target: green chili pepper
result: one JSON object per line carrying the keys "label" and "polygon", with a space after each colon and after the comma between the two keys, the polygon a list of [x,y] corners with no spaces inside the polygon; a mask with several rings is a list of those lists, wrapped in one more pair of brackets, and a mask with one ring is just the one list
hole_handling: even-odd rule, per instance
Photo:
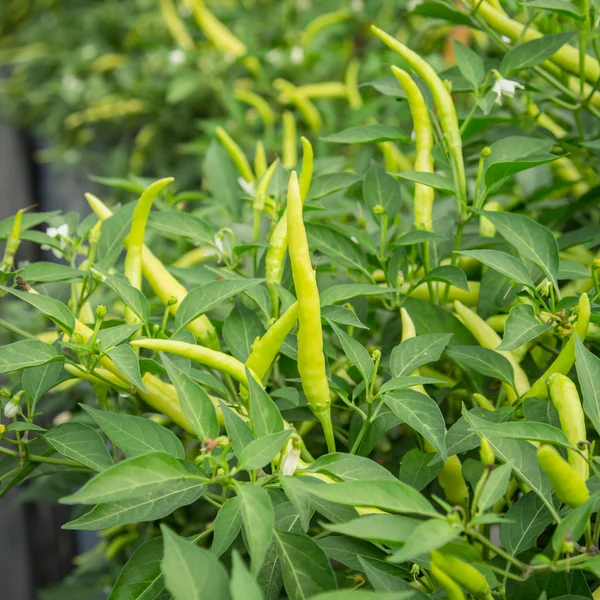
{"label": "green chili pepper", "polygon": [[491,411],[495,411],[495,407],[493,403],[484,396],[483,395],[478,393],[474,393],[473,396],[479,406],[486,409],[487,410]]}
{"label": "green chili pepper", "polygon": [[[410,76],[404,71],[392,65],[392,71],[406,94],[413,121],[413,125],[416,137],[416,153],[414,167],[416,171],[422,172],[433,173],[433,133],[427,107],[421,91]],[[416,182],[414,196],[414,208],[415,228],[433,232],[433,225],[432,210],[434,198],[434,188]]]}
{"label": "green chili pepper", "polygon": [[550,366],[538,380],[534,383],[526,394],[522,398],[535,397],[539,399],[546,399],[548,396],[547,382],[551,375],[558,373],[567,374],[572,367],[575,361],[575,336],[578,336],[584,342],[589,324],[591,312],[590,304],[588,296],[584,293],[580,297],[578,305],[578,318],[571,335],[559,354]]}
{"label": "green chili pepper", "polygon": [[356,110],[362,107],[363,102],[358,84],[358,75],[360,68],[360,61],[357,59],[352,59],[348,64],[345,75],[345,81],[346,93],[349,105],[352,109]]}
{"label": "green chili pepper", "polygon": [[[482,319],[476,313],[465,306],[459,301],[454,301],[455,312],[457,317],[473,335],[482,347],[494,350],[506,358],[511,364],[513,368],[515,385],[518,392],[521,395],[525,394],[530,388],[529,382],[526,374],[519,364],[512,352],[496,350],[497,346],[501,344],[501,340],[497,333]],[[517,397],[512,387],[507,384],[503,384],[509,404],[514,403]]]}
{"label": "green chili pepper", "polygon": [[487,438],[483,437],[481,438],[480,453],[480,457],[483,464],[489,467],[495,464],[495,454]]}
{"label": "green chili pepper", "polygon": [[0,266],[0,271],[6,273],[11,271],[14,265],[14,259],[21,242],[22,217],[24,212],[23,208],[15,214],[10,233],[7,239],[2,262]]}
{"label": "green chili pepper", "polygon": [[267,196],[268,189],[276,169],[278,162],[277,158],[265,172],[256,186],[253,203],[253,237],[256,241],[259,235],[261,215],[264,209],[265,203]]}
{"label": "green chili pepper", "polygon": [[[401,340],[403,342],[409,339],[416,337],[416,329],[414,323],[407,310],[403,306],[400,310],[402,331]],[[426,395],[426,391],[423,385],[419,384],[410,388]],[[420,373],[418,369],[410,374],[413,375],[418,376]],[[432,447],[430,451],[435,451]]]}
{"label": "green chili pepper", "polygon": [[303,39],[302,43],[306,48],[308,46],[316,34],[325,28],[346,20],[352,16],[352,11],[349,9],[340,9],[340,10],[320,15],[314,19],[308,24],[303,33]]}
{"label": "green chili pepper", "polygon": [[430,568],[431,573],[444,591],[447,600],[466,600],[463,592],[458,584],[441,568],[431,559]]}
{"label": "green chili pepper", "polygon": [[283,124],[282,164],[287,169],[291,169],[295,167],[297,163],[297,145],[296,122],[293,114],[289,111],[284,111],[282,118]]}
{"label": "green chili pepper", "polygon": [[160,352],[166,352],[186,357],[193,361],[208,367],[216,369],[230,375],[245,386],[248,384],[244,363],[227,354],[202,346],[179,341],[159,339],[141,339],[130,342],[132,346]]}
{"label": "green chili pepper", "polygon": [[[142,272],[151,287],[164,304],[167,304],[172,297],[178,298],[178,303],[169,306],[171,314],[175,315],[178,307],[188,293],[186,288],[178,282],[164,266],[144,244],[142,250]],[[220,349],[219,340],[216,330],[206,315],[202,315],[186,326],[194,335],[197,340],[204,345],[216,350]],[[85,196],[93,211],[100,220],[105,220],[112,216],[110,209],[100,200],[91,194],[86,194]],[[124,242],[125,247],[128,243],[127,237]]]}
{"label": "green chili pepper", "polygon": [[[571,445],[577,447],[578,443],[587,440],[587,435],[584,414],[581,401],[574,383],[565,375],[555,372],[548,380],[548,386],[551,399],[558,413],[562,429]],[[589,476],[589,466],[586,458],[573,450],[568,449],[568,461],[583,480],[587,480]],[[588,454],[584,451],[584,455]]]}
{"label": "green chili pepper", "polygon": [[467,197],[467,190],[462,149],[462,142],[455,107],[450,93],[431,65],[418,55],[396,39],[377,27],[371,25],[371,31],[389,47],[400,55],[420,77],[424,80],[431,92],[434,100],[448,151],[451,161],[461,207],[460,214],[465,217]]}
{"label": "green chili pepper", "polygon": [[[168,184],[175,180],[172,177],[159,180],[150,185],[142,194],[139,199],[133,212],[131,228],[127,240],[127,252],[125,260],[124,273],[130,284],[135,288],[141,291],[142,283],[142,255],[144,243],[144,236],[147,222],[153,201],[163,190]],[[126,321],[131,324],[140,322],[140,319],[130,309],[126,308],[125,313]]]}
{"label": "green chili pepper", "polygon": [[263,379],[271,366],[286,338],[292,330],[297,321],[298,315],[298,303],[294,302],[283,314],[267,331],[260,340],[256,342],[246,362],[246,366],[257,375],[258,378]]}
{"label": "green chili pepper", "polygon": [[[454,286],[449,286],[448,301],[459,301],[465,304],[474,306],[478,303],[480,288],[480,283],[475,281],[468,281],[468,291]],[[423,283],[411,290],[409,283],[402,285],[401,293],[406,293],[410,291],[409,297],[425,300],[435,300],[431,296],[429,288],[427,283]],[[447,284],[438,282],[433,282],[432,286],[435,293],[442,294],[445,290]]]}
{"label": "green chili pepper", "polygon": [[343,98],[347,96],[347,89],[345,83],[331,81],[329,82],[324,82],[307,84],[296,87],[296,93],[311,99],[316,98]]}
{"label": "green chili pepper", "polygon": [[160,0],[161,11],[163,19],[173,38],[183,50],[191,50],[194,48],[194,44],[193,40],[187,31],[184,24],[179,15],[172,1],[173,0]]}
{"label": "green chili pepper", "polygon": [[445,493],[446,498],[451,504],[463,506],[467,504],[469,499],[469,491],[462,472],[462,465],[457,455],[451,455],[448,459],[438,477],[439,483]]}
{"label": "green chili pepper", "polygon": [[267,160],[264,146],[261,140],[257,140],[254,161],[254,171],[256,179],[259,180],[265,173],[267,169]]}
{"label": "green chili pepper", "polygon": [[309,97],[299,91],[295,85],[284,79],[278,78],[273,82],[273,86],[280,92],[279,101],[285,104],[294,104],[298,109],[306,122],[313,131],[316,131],[322,127],[322,118],[320,112],[312,102]]}
{"label": "green chili pepper", "polygon": [[[270,246],[266,253],[265,262],[265,272],[271,300],[273,316],[277,316],[279,301],[276,285],[281,281],[283,265],[288,242],[288,233],[287,210],[286,208],[274,229],[269,240]],[[304,202],[309,191],[312,179],[313,165],[313,151],[310,142],[304,137],[301,138],[303,149],[302,171],[299,182],[301,200]]]}
{"label": "green chili pepper", "polygon": [[[496,234],[496,228],[488,218],[484,216],[480,216],[479,232],[481,237],[494,238]],[[490,201],[485,204],[484,210],[498,212],[503,211],[503,208],[501,204],[495,201]]]}
{"label": "green chili pepper", "polygon": [[219,140],[226,150],[236,166],[241,176],[248,182],[254,182],[255,178],[249,163],[244,153],[238,145],[222,127],[217,127],[215,131]]}
{"label": "green chili pepper", "polygon": [[329,452],[335,452],[335,442],[330,410],[330,394],[326,371],[321,320],[320,302],[315,273],[312,267],[309,248],[302,216],[302,199],[297,176],[295,170],[291,175],[288,187],[287,217],[290,260],[298,304],[298,368],[302,382],[303,389],[311,409],[322,424]]}
{"label": "green chili pepper", "polygon": [[444,554],[438,551],[432,551],[430,557],[430,561],[434,564],[459,585],[470,593],[474,594],[481,597],[487,597],[491,598],[489,585],[484,575],[477,569],[471,565],[453,556]]}
{"label": "green chili pepper", "polygon": [[275,121],[275,113],[266,100],[261,96],[250,90],[236,88],[233,93],[235,99],[248,105],[254,108],[260,116],[265,126],[268,127],[272,126]]}
{"label": "green chili pepper", "polygon": [[589,492],[583,479],[561,456],[555,448],[545,443],[538,449],[537,454],[538,460],[542,469],[549,479],[556,496],[559,500],[572,508],[575,508],[585,503],[589,498]]}

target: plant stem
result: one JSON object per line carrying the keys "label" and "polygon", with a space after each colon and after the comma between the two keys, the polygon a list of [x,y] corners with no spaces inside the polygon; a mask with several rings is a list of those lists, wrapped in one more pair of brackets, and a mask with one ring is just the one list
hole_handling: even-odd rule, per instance
{"label": "plant stem", "polygon": [[[59,465],[63,466],[76,467],[79,469],[83,466],[79,463],[66,459],[61,459],[30,454],[27,458],[28,461],[35,463],[43,463]],[[17,452],[0,446],[0,453],[9,456],[16,458],[20,458],[21,455]]]}

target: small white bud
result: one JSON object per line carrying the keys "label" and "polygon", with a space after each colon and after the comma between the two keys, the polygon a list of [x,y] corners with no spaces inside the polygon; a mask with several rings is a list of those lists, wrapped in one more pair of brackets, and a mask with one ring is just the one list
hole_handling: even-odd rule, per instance
{"label": "small white bud", "polygon": [[290,476],[294,475],[299,463],[300,457],[300,450],[292,448],[284,457],[281,462],[280,467],[280,473],[283,475]]}
{"label": "small white bud", "polygon": [[4,408],[4,417],[7,419],[13,419],[18,414],[19,408],[19,401],[15,402],[12,400],[6,404]]}

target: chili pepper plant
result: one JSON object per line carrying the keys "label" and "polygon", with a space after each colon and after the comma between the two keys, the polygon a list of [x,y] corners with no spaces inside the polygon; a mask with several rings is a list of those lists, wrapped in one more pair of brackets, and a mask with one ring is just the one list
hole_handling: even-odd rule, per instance
{"label": "chili pepper plant", "polygon": [[[74,509],[64,529],[100,531],[97,548],[83,556],[63,589],[78,589],[79,598],[204,600],[494,598],[510,600],[599,597],[600,478],[596,448],[600,424],[598,171],[594,167],[600,145],[596,3],[541,0],[521,3],[428,1],[413,9],[417,16],[443,20],[471,31],[469,46],[455,41],[451,80],[441,75],[437,62],[407,46],[380,22],[369,30],[382,55],[377,85],[388,117],[320,136],[288,127],[279,152],[241,142],[224,128],[215,131],[222,158],[213,163],[200,203],[182,197],[172,176],[148,182],[137,199],[114,206],[88,193],[90,214],[84,218],[23,211],[0,224],[6,243],[0,292],[7,343],[0,348],[0,373],[4,375],[0,494],[24,485],[28,497],[53,497]],[[61,260],[20,265],[14,258],[22,240],[47,245]],[[44,328],[13,322],[14,307],[43,317]],[[409,112],[409,122],[393,119],[394,110]]]}

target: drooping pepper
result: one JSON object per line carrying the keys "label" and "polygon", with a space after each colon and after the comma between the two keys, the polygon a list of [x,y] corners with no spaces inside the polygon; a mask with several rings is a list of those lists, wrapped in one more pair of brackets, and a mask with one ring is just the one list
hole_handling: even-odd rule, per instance
{"label": "drooping pepper", "polygon": [[190,50],[194,48],[194,43],[178,13],[172,0],[160,0],[161,13],[164,21],[172,36],[182,50]]}
{"label": "drooping pepper", "polygon": [[467,591],[480,597],[487,597],[491,598],[490,588],[484,575],[477,569],[473,566],[454,556],[437,551],[433,551],[430,557],[432,562],[443,571],[458,584]]}
{"label": "drooping pepper", "polygon": [[432,560],[430,563],[430,569],[431,573],[444,591],[447,600],[465,600],[465,596],[459,585],[442,569]]}
{"label": "drooping pepper", "polygon": [[302,213],[302,198],[296,173],[292,172],[288,187],[287,221],[290,259],[298,306],[298,367],[304,392],[307,398],[309,406],[322,425],[329,452],[335,452],[335,441],[331,416],[331,402],[324,355],[319,292],[311,260]]}
{"label": "drooping pepper", "polygon": [[229,134],[221,127],[217,127],[215,131],[219,140],[233,161],[244,180],[251,183],[255,181],[254,174],[246,157],[242,150]]}

